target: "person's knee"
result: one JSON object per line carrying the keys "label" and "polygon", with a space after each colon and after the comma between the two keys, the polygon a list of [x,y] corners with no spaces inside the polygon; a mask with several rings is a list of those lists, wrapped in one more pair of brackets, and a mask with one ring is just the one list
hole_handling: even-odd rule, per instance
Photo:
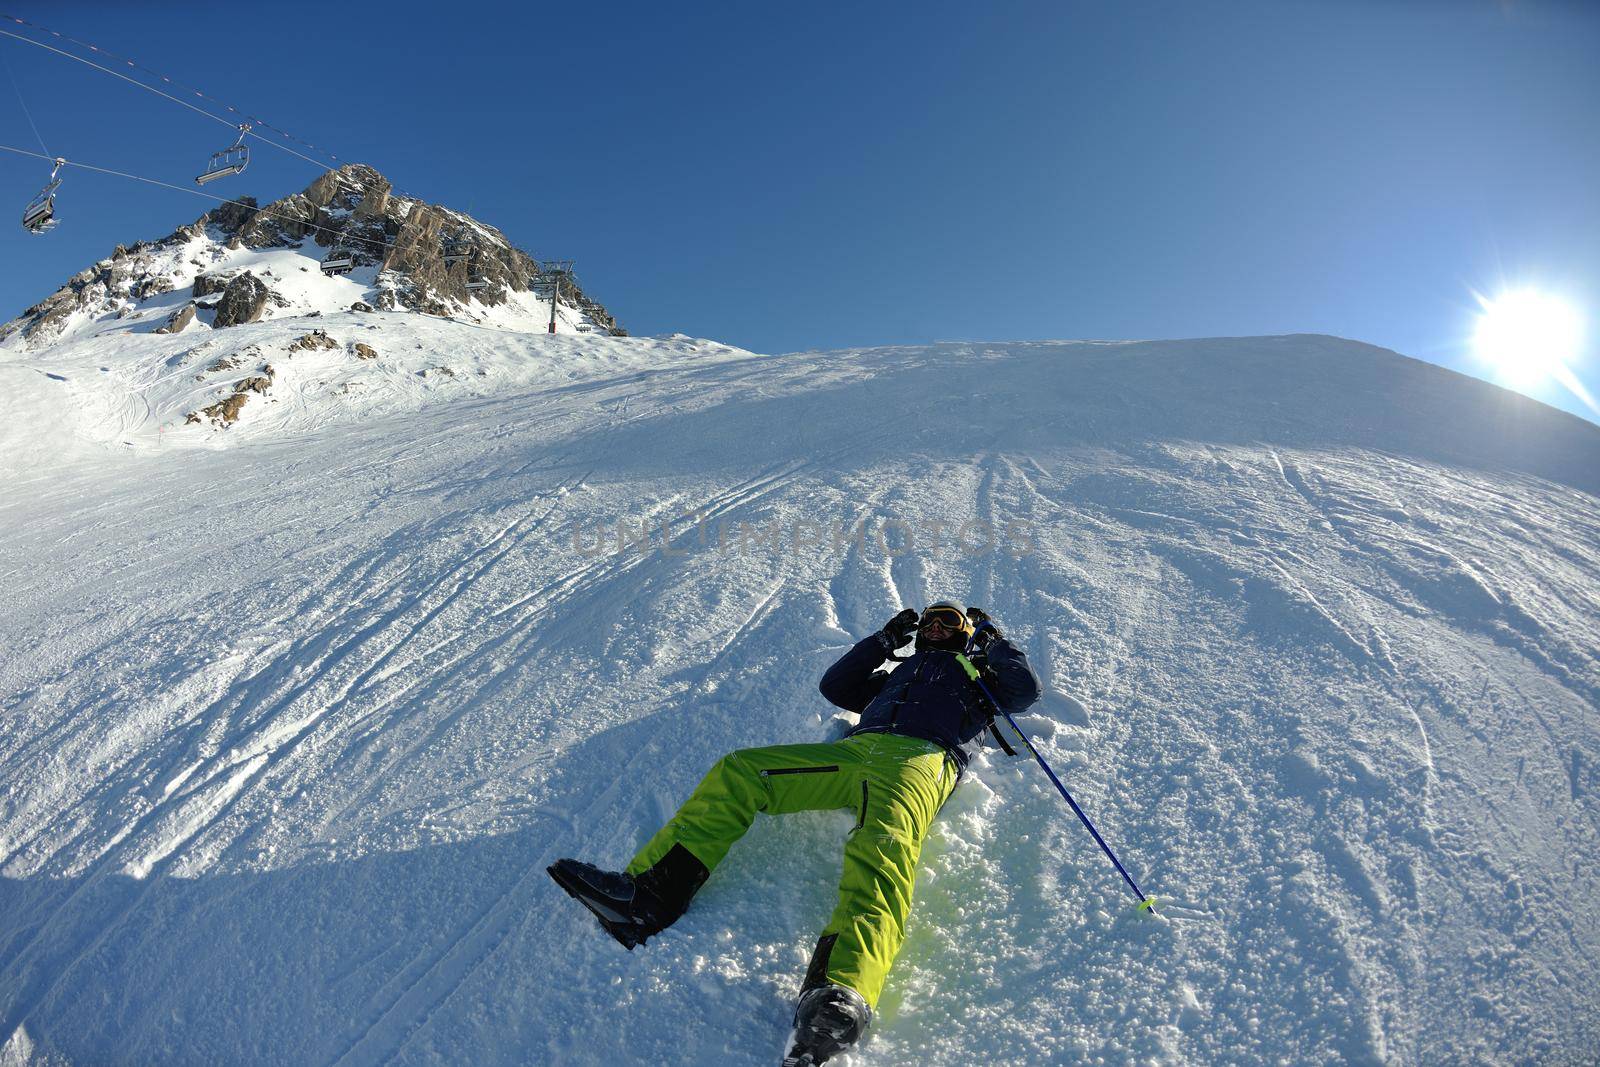
{"label": "person's knee", "polygon": [[725,779],[739,779],[752,780],[758,777],[746,754],[748,750],[741,749],[730,751],[721,756],[713,766],[713,773]]}
{"label": "person's knee", "polygon": [[719,758],[709,773],[708,778],[716,781],[722,792],[758,809],[765,808],[766,784],[760,774],[754,761],[749,758],[749,750],[741,749],[728,752]]}
{"label": "person's knee", "polygon": [[919,862],[922,849],[922,840],[899,827],[885,822],[868,819],[852,834],[845,847],[845,860],[847,864],[855,863],[875,876],[890,876],[905,880],[913,877]]}

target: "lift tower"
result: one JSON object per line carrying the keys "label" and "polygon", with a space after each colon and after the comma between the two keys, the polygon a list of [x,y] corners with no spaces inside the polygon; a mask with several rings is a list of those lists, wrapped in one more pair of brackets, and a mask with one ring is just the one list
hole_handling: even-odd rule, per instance
{"label": "lift tower", "polygon": [[548,298],[550,302],[550,315],[548,333],[553,334],[557,333],[556,314],[561,297],[563,285],[570,287],[573,279],[573,261],[546,260],[539,263],[540,276],[533,280],[533,288],[536,294]]}

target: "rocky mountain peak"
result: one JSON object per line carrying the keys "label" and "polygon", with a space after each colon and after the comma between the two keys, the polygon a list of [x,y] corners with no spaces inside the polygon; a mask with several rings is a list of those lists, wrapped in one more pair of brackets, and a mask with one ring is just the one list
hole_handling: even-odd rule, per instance
{"label": "rocky mountain peak", "polygon": [[[217,328],[262,318],[318,314],[360,303],[380,310],[409,311],[475,322],[509,301],[530,307],[541,273],[537,262],[494,228],[463,213],[397,193],[391,182],[369,165],[349,164],[322,174],[303,190],[264,205],[248,195],[223,204],[159,241],[116,247],[111,256],[74,276],[57,291],[0,329],[0,345],[36,347],[92,325],[125,320],[127,330],[147,329],[174,333],[187,328]],[[319,293],[299,279],[288,285],[284,260],[275,257],[279,277],[241,253],[288,250],[318,261],[335,248],[352,256],[355,271],[346,279],[330,279]],[[577,329],[616,335],[625,334],[609,313],[569,278],[561,299]],[[456,244],[470,253],[447,263],[445,252]],[[295,269],[318,280],[314,262]]]}

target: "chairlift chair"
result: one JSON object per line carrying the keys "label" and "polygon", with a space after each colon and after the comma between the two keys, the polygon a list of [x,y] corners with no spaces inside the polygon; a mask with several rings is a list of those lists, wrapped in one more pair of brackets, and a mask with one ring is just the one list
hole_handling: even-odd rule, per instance
{"label": "chairlift chair", "polygon": [[54,197],[61,183],[57,173],[65,163],[65,159],[59,157],[55,159],[49,183],[27,204],[22,216],[22,226],[31,233],[39,235],[53,228],[58,222],[54,210]]}
{"label": "chairlift chair", "polygon": [[487,288],[489,284],[488,279],[481,273],[482,269],[479,257],[474,253],[468,269],[468,278],[465,284],[465,289],[469,292],[475,292]]}
{"label": "chairlift chair", "polygon": [[238,138],[234,144],[211,155],[204,171],[195,177],[194,182],[198,185],[203,186],[212,181],[241,173],[246,169],[250,156],[249,147],[244,144],[244,139],[250,128],[249,124],[240,124]]}
{"label": "chairlift chair", "polygon": [[354,260],[353,255],[348,249],[341,246],[337,246],[321,260],[321,269],[324,274],[330,276],[349,274],[354,269]]}
{"label": "chairlift chair", "polygon": [[443,250],[443,260],[447,266],[467,260],[472,256],[473,250],[469,242],[458,238],[453,238],[445,242]]}

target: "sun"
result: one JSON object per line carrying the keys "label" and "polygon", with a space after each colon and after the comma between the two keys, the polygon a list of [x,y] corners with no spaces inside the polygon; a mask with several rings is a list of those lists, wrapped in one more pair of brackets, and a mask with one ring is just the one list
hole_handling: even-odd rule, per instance
{"label": "sun", "polygon": [[1577,310],[1560,298],[1533,290],[1506,292],[1493,300],[1479,299],[1482,310],[1478,321],[1474,343],[1478,356],[1494,367],[1503,380],[1514,387],[1526,388],[1538,385],[1552,377],[1563,379],[1570,376],[1569,365],[1576,361],[1581,349],[1583,325]]}

